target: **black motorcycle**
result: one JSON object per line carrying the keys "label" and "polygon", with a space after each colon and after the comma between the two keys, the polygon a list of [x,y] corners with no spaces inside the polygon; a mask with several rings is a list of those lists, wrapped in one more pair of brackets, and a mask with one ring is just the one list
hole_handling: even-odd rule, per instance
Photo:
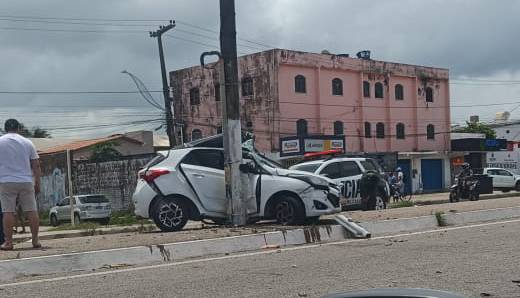
{"label": "black motorcycle", "polygon": [[450,188],[450,192],[449,199],[451,203],[460,201],[460,199],[468,199],[471,201],[475,201],[479,199],[479,181],[471,177],[467,177],[463,178],[459,177],[455,179],[455,183]]}

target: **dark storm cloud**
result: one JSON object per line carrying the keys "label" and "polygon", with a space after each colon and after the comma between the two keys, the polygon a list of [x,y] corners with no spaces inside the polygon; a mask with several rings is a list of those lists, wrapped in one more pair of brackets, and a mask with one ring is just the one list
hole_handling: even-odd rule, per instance
{"label": "dark storm cloud", "polygon": [[[455,1],[451,0],[435,1],[397,0],[393,1],[287,0],[237,0],[237,26],[240,53],[249,53],[265,49],[270,46],[316,52],[326,49],[332,52],[354,54],[359,50],[370,49],[376,59],[449,68],[452,76],[514,78],[520,74],[520,60],[514,56],[520,51],[520,40],[517,31],[520,26],[520,2],[512,0],[494,1]],[[139,76],[150,89],[159,89],[161,85],[156,41],[148,36],[147,31],[155,29],[163,20],[176,19],[179,25],[170,34],[180,39],[164,37],[167,66],[169,70],[197,64],[200,52],[218,48],[218,32],[219,16],[218,0],[179,1],[167,0],[158,1],[144,0],[78,1],[55,0],[47,1],[31,0],[27,1],[4,1],[0,15],[36,16],[66,18],[143,19],[158,20],[142,22],[143,27],[122,27],[6,21],[0,16],[0,27],[79,30],[142,30],[142,33],[128,32],[86,33],[0,30],[0,66],[4,74],[0,82],[0,90],[127,90],[136,88],[127,76],[120,74],[121,70],[126,69]],[[137,94],[105,96],[93,95],[53,96],[35,94],[20,96],[0,95],[0,106],[45,105],[78,105],[82,106],[107,105],[140,105],[148,107]],[[520,89],[497,89],[486,95],[505,99],[520,95]],[[455,100],[482,95],[486,92],[454,88]],[[210,29],[202,30],[191,27],[186,23]],[[161,100],[160,94],[155,94],[156,99]],[[481,96],[480,101],[490,100]]]}

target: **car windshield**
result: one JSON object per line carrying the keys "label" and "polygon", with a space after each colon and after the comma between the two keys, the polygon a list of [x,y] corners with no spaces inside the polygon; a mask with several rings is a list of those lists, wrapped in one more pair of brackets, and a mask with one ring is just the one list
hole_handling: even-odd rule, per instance
{"label": "car windshield", "polygon": [[381,172],[381,169],[377,163],[370,159],[366,159],[368,160],[361,161],[361,163],[365,170],[369,171],[370,170]]}
{"label": "car windshield", "polygon": [[82,204],[99,203],[108,203],[109,201],[105,196],[101,195],[97,195],[95,196],[91,196],[79,197],[79,199]]}
{"label": "car windshield", "polygon": [[291,167],[291,170],[295,170],[308,172],[313,173],[320,167],[321,163],[312,163],[310,164],[302,164]]}

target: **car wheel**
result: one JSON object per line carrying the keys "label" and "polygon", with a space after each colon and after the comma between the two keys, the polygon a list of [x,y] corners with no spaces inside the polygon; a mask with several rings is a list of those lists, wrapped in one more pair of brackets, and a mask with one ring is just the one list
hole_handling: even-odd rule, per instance
{"label": "car wheel", "polygon": [[80,224],[81,220],[79,215],[80,214],[76,213],[74,215],[74,224]]}
{"label": "car wheel", "polygon": [[186,224],[188,220],[189,214],[189,210],[182,201],[176,198],[164,198],[162,199],[158,199],[154,205],[151,211],[152,217],[156,225],[161,231],[166,232],[180,231]]}
{"label": "car wheel", "polygon": [[456,192],[450,192],[449,199],[450,203],[454,203],[455,202],[457,198],[456,199],[457,195]]}
{"label": "car wheel", "polygon": [[100,220],[99,221],[101,225],[108,225],[110,221],[110,217],[106,218],[104,218]]}
{"label": "car wheel", "polygon": [[278,223],[285,225],[297,225],[302,224],[305,218],[305,210],[301,203],[296,198],[289,196],[284,196],[277,200],[277,201],[274,205],[274,216]]}
{"label": "car wheel", "polygon": [[50,217],[50,222],[51,226],[54,226],[55,227],[59,225],[59,220],[58,220],[56,215],[54,214],[53,213]]}
{"label": "car wheel", "polygon": [[518,181],[517,183],[516,181],[515,189],[516,191],[520,191],[520,181]]}
{"label": "car wheel", "polygon": [[384,197],[379,194],[375,194],[377,195],[370,195],[367,199],[363,200],[362,201],[362,207],[364,211],[371,210],[382,210],[386,209],[386,201],[385,203]]}

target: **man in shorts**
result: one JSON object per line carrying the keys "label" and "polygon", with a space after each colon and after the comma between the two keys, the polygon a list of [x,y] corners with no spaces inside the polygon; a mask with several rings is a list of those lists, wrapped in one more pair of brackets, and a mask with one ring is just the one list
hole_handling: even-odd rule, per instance
{"label": "man in shorts", "polygon": [[41,248],[38,236],[39,224],[39,218],[37,210],[36,197],[40,190],[40,180],[41,172],[38,154],[32,142],[19,134],[20,124],[16,119],[10,119],[5,122],[4,127],[6,134],[0,137],[0,199],[3,216],[3,229],[5,236],[5,241],[0,249],[5,250],[13,250],[13,228],[15,220],[16,205],[17,199],[28,219],[32,235],[32,244],[34,248]]}

